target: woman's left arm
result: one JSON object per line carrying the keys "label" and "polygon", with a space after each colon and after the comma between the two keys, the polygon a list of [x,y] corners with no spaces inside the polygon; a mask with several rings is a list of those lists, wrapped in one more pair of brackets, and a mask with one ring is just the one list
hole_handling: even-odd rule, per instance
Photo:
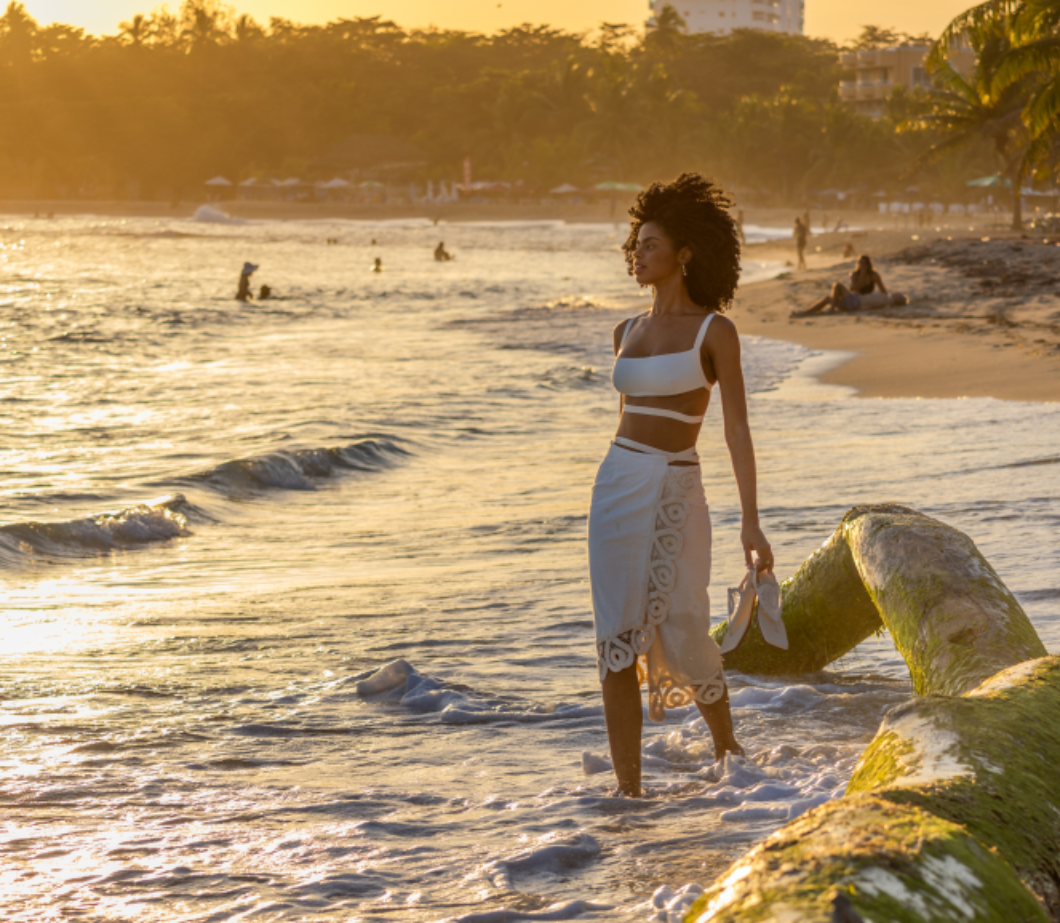
{"label": "woman's left arm", "polygon": [[740,343],[736,329],[732,322],[722,316],[717,316],[711,326],[706,345],[722,395],[725,438],[730,454],[741,503],[742,516],[741,539],[747,565],[753,564],[752,553],[757,553],[759,570],[771,570],[773,566],[773,554],[759,523],[757,500],[757,480],[755,454],[749,424],[745,389],[740,356]]}
{"label": "woman's left arm", "polygon": [[873,275],[876,284],[880,291],[884,294],[889,294],[885,286],[879,273],[874,271]]}

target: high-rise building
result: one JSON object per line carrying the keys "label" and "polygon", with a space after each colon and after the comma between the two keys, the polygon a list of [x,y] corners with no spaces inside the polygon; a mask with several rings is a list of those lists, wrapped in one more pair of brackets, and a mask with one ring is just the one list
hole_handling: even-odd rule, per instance
{"label": "high-rise building", "polygon": [[692,34],[710,33],[727,34],[736,29],[753,29],[802,35],[804,22],[804,0],[648,0],[652,15],[648,22],[649,26],[654,25],[656,17],[666,5],[671,5],[684,21],[688,32]]}

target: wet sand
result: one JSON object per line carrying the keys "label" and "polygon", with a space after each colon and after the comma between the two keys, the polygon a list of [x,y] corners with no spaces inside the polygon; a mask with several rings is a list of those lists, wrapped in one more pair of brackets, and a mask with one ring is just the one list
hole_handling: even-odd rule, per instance
{"label": "wet sand", "polygon": [[[741,288],[732,315],[741,332],[797,342],[812,348],[845,351],[855,355],[820,377],[826,382],[853,387],[864,397],[958,398],[987,396],[1005,400],[1060,401],[1060,248],[1054,240],[981,227],[962,232],[954,228],[926,231],[873,231],[856,235],[821,235],[812,242],[808,272],[789,271],[779,278]],[[888,290],[906,293],[911,300],[908,306],[790,319],[791,310],[804,309],[829,291],[834,281],[847,282],[855,259],[841,259],[841,248],[847,240],[872,256]],[[793,260],[791,247],[748,247],[748,257]]]}

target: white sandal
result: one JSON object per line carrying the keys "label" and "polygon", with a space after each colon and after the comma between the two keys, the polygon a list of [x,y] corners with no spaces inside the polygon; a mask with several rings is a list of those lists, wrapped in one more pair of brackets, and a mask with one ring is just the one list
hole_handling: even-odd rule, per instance
{"label": "white sandal", "polygon": [[785,627],[783,622],[780,587],[772,571],[759,572],[753,564],[748,570],[739,586],[728,590],[728,628],[720,648],[722,654],[728,653],[737,648],[745,636],[753,618],[756,596],[758,600],[758,624],[764,640],[772,646],[787,650],[789,645]]}
{"label": "white sandal", "polygon": [[753,577],[754,567],[748,570],[739,586],[728,590],[728,629],[723,639],[720,651],[724,654],[736,649],[743,639],[750,624],[756,596]]}
{"label": "white sandal", "polygon": [[758,624],[764,640],[772,646],[787,651],[789,644],[782,616],[781,589],[774,574],[770,570],[758,573],[752,578],[758,598]]}

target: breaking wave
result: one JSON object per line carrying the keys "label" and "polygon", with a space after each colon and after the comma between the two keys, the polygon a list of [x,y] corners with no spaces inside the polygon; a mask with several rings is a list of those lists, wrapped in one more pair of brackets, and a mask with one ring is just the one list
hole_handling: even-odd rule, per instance
{"label": "breaking wave", "polygon": [[95,556],[104,553],[140,547],[190,534],[187,521],[201,513],[180,494],[122,509],[73,520],[53,522],[26,521],[0,526],[0,566],[11,567],[43,559]]}
{"label": "breaking wave", "polygon": [[270,489],[291,490],[315,490],[319,481],[346,472],[373,472],[387,467],[410,453],[388,439],[366,438],[345,446],[278,451],[225,462],[207,470],[193,474],[184,480],[210,487],[226,495],[255,493]]}

